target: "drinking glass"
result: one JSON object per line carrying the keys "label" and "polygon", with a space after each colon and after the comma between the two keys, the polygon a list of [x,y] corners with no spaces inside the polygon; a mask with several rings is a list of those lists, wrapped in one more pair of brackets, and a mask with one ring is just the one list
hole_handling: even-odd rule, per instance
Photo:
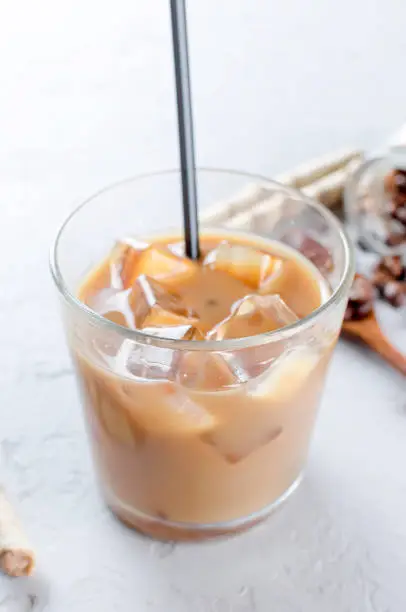
{"label": "drinking glass", "polygon": [[[114,185],[97,193],[73,212],[59,230],[51,254],[51,271],[60,296],[67,339],[77,374],[96,471],[105,500],[117,516],[127,524],[154,537],[166,539],[198,539],[240,531],[264,518],[296,489],[302,475],[330,357],[338,336],[354,271],[351,248],[339,221],[324,207],[292,189],[261,177],[229,171],[198,169],[199,202],[202,211],[215,203],[218,214],[207,216],[200,233],[210,235],[249,235],[252,242],[263,246],[271,239],[293,253],[310,240],[326,293],[322,305],[310,315],[279,330],[255,336],[215,341],[170,340],[120,326],[96,313],[78,299],[78,288],[91,270],[104,259],[118,239],[128,236],[143,238],[172,234],[181,240],[182,226],[180,174],[174,171],[139,176]],[[234,216],[246,197],[252,197],[252,212]],[[320,254],[328,254],[329,264],[318,261]]]}

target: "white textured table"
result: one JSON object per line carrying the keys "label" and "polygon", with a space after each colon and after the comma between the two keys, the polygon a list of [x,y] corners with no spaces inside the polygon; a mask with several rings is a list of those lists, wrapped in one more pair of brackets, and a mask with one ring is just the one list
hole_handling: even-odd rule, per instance
{"label": "white textured table", "polygon": [[[59,322],[57,306],[47,269],[47,249],[56,225],[75,203],[102,185],[137,172],[176,165],[175,131],[167,2],[163,0],[72,0],[63,4],[47,0],[0,2],[0,71],[2,83],[0,102],[0,276],[3,290],[0,302],[0,438],[3,472],[39,555],[38,576],[30,582],[0,579],[0,611],[113,612],[403,612],[406,608],[406,394],[403,380],[364,351],[342,343],[335,353],[304,483],[289,503],[267,523],[238,538],[211,544],[174,546],[150,542],[121,527],[105,510],[95,488],[74,381]],[[396,0],[331,3],[315,0],[311,8],[300,0],[278,3],[267,0],[190,0],[193,63],[199,161],[203,164],[240,168],[272,175],[308,157],[344,145],[374,146],[404,119],[405,8]],[[380,316],[393,340],[406,351],[406,316],[384,308]]]}

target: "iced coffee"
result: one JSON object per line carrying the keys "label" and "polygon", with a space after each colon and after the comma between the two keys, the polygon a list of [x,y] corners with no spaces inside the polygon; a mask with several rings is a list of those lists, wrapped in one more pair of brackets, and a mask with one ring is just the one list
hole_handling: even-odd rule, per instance
{"label": "iced coffee", "polygon": [[314,264],[288,246],[242,234],[208,233],[201,236],[202,256],[197,263],[184,257],[181,238],[174,236],[121,239],[103,261],[83,279],[77,295],[83,304],[109,321],[102,339],[91,332],[71,338],[71,347],[79,375],[96,463],[105,496],[113,511],[125,522],[151,535],[166,538],[200,537],[233,531],[258,521],[296,486],[303,468],[327,366],[336,335],[319,333],[316,339],[313,327],[302,333],[300,342],[291,340],[294,328],[328,299],[331,290]]}

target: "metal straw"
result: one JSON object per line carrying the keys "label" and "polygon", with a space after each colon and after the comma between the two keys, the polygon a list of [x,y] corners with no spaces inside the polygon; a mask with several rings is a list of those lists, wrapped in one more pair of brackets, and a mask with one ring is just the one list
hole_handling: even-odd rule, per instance
{"label": "metal straw", "polygon": [[190,80],[185,0],[170,0],[175,74],[177,105],[182,191],[184,224],[185,250],[187,256],[195,261],[200,255],[198,224],[197,193],[192,110]]}

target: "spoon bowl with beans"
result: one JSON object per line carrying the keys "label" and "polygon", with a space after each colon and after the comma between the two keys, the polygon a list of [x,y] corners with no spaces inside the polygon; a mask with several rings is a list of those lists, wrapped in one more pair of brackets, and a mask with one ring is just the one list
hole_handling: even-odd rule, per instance
{"label": "spoon bowl with beans", "polygon": [[[365,277],[357,273],[351,290],[344,321],[342,328],[342,334],[346,337],[359,340],[366,344],[392,366],[406,377],[406,356],[393,346],[381,330],[379,323],[376,317],[373,304],[375,296],[375,289],[373,284]],[[403,289],[399,289],[398,297]],[[381,289],[381,293],[385,290]],[[396,298],[400,301],[400,297]]]}

